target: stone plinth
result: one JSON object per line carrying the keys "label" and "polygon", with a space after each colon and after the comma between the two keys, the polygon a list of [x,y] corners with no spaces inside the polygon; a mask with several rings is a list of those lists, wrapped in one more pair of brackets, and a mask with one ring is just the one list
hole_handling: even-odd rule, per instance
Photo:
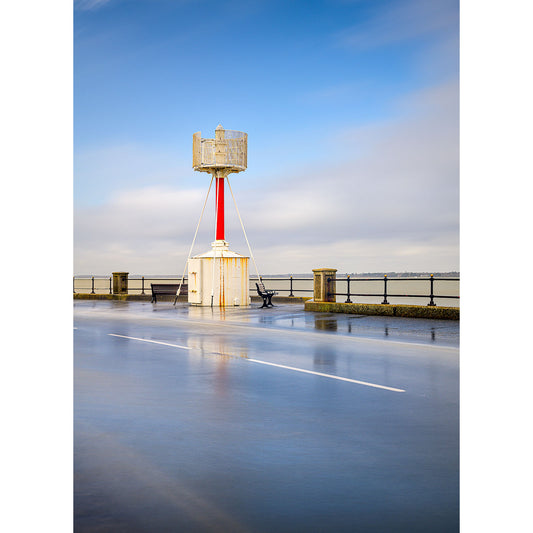
{"label": "stone plinth", "polygon": [[128,272],[112,272],[113,280],[113,294],[128,294]]}
{"label": "stone plinth", "polygon": [[316,302],[335,302],[335,297],[334,293],[336,292],[336,275],[337,269],[325,268],[320,268],[318,269],[313,269],[314,281],[314,293],[313,300]]}

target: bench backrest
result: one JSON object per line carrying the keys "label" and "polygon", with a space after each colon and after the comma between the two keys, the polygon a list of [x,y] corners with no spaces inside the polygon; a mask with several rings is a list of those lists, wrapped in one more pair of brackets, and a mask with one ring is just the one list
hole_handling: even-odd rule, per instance
{"label": "bench backrest", "polygon": [[[153,284],[152,282],[151,286],[152,292],[156,294],[171,295],[175,295],[177,292],[180,286],[179,284]],[[188,294],[188,284],[182,284],[180,294]]]}

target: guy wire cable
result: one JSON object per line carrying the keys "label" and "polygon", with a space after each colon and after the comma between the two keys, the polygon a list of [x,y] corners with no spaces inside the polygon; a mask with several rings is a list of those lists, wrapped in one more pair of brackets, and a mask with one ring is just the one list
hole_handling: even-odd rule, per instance
{"label": "guy wire cable", "polygon": [[184,268],[181,280],[173,305],[175,306],[183,284],[184,280],[185,272],[187,268],[189,259],[190,259],[197,235],[209,195],[213,180],[213,175],[210,183],[207,193],[201,213],[196,229],[192,243],[189,252],[187,260],[185,264],[185,268]]}
{"label": "guy wire cable", "polygon": [[227,179],[230,192],[233,199],[238,217],[245,237],[246,243],[247,243],[250,255],[254,264],[258,279],[258,282],[261,282],[261,278],[250,246],[244,226],[243,222],[238,209],[235,198],[233,194],[231,186],[229,180],[229,176]]}

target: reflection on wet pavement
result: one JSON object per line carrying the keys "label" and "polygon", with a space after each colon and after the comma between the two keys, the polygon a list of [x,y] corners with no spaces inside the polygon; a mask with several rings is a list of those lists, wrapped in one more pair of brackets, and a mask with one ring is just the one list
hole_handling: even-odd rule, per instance
{"label": "reflection on wet pavement", "polygon": [[458,323],[305,312],[296,305],[280,305],[273,309],[241,308],[216,309],[135,302],[75,301],[74,310],[75,531],[172,531],[441,532],[458,531],[459,435]]}
{"label": "reflection on wet pavement", "polygon": [[[227,308],[191,307],[181,303],[176,307],[167,302],[152,304],[133,302],[115,302],[127,306],[134,306],[137,313],[152,313],[158,316],[177,317],[209,322],[227,322],[233,324],[289,329],[329,331],[345,335],[354,335],[360,337],[382,339],[386,337],[392,340],[428,343],[459,347],[459,322],[447,320],[413,319],[398,317],[385,317],[361,315],[304,312],[303,307],[296,304],[281,304],[269,309],[261,309],[256,306]],[[104,302],[85,302],[90,305],[103,304]],[[105,302],[110,306],[113,302]]]}

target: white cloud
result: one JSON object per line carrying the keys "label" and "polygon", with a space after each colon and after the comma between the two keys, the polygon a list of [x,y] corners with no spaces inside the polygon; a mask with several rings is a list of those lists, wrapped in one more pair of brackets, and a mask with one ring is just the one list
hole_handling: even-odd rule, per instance
{"label": "white cloud", "polygon": [[[343,271],[459,270],[459,191],[458,84],[448,83],[414,93],[398,104],[398,118],[362,128],[347,129],[326,143],[333,151],[325,153],[322,163],[288,174],[279,171],[270,181],[230,179],[255,257],[262,273],[301,273],[322,266],[331,266]],[[208,179],[203,179],[199,189],[183,189],[177,181],[156,186],[124,188],[101,206],[78,209],[75,216],[75,274],[104,274],[121,269],[138,274],[181,273],[191,243],[207,190]],[[226,196],[226,217],[227,239],[235,251],[246,254],[247,248],[228,190]],[[211,195],[195,249],[195,253],[207,250],[214,234],[214,201]]]}
{"label": "white cloud", "polygon": [[113,194],[130,189],[148,188],[154,185],[171,187],[180,183],[180,177],[189,174],[191,166],[189,153],[186,155],[178,150],[161,147],[152,147],[134,143],[124,143],[88,148],[75,153],[74,158],[75,181],[74,185],[75,205],[86,206],[97,205],[109,200]]}

